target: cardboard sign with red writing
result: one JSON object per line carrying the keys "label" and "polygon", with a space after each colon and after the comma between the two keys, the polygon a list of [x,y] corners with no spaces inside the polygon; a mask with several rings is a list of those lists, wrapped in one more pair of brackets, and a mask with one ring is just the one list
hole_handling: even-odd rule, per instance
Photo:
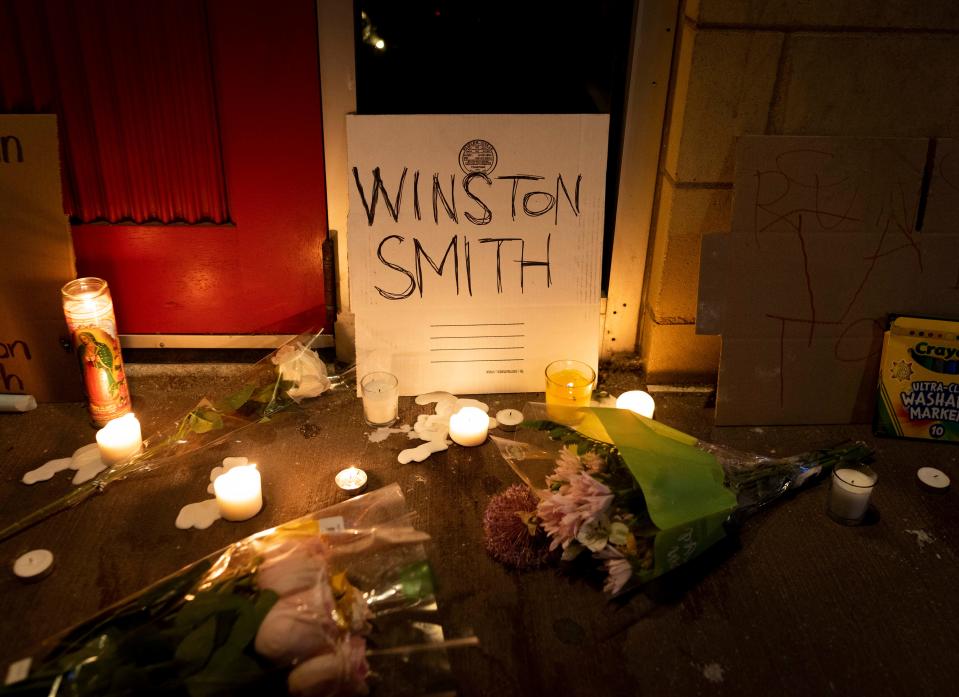
{"label": "cardboard sign with red writing", "polygon": [[862,423],[872,420],[884,329],[891,314],[959,318],[959,185],[959,150],[955,141],[917,139],[743,136],[738,143],[732,231],[708,236],[704,239],[697,324],[699,333],[721,333],[723,338],[715,421],[720,425]]}
{"label": "cardboard sign with red writing", "polygon": [[60,297],[60,287],[76,276],[69,224],[62,207],[56,116],[52,115],[0,115],[0,296],[0,393],[32,394],[40,401],[79,401],[83,395],[76,360],[70,348]]}

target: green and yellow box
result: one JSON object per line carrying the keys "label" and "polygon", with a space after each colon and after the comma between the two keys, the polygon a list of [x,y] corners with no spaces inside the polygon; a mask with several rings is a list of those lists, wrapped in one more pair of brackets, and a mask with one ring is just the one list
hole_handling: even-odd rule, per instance
{"label": "green and yellow box", "polygon": [[959,441],[959,321],[900,316],[895,318],[884,336],[879,383],[879,395],[873,431],[878,435],[948,441]]}

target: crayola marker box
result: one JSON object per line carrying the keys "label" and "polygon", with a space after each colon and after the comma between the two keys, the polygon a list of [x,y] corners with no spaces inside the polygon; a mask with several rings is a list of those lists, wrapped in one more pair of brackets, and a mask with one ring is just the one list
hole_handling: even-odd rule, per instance
{"label": "crayola marker box", "polygon": [[878,435],[959,442],[959,322],[902,316],[894,319],[884,337],[874,431]]}

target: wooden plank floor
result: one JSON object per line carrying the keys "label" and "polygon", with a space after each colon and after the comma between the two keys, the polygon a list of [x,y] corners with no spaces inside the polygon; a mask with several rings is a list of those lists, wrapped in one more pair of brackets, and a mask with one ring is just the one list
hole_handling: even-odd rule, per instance
{"label": "wooden plank floor", "polygon": [[[739,536],[690,566],[612,603],[590,582],[549,569],[517,575],[488,558],[482,542],[482,515],[490,496],[517,480],[490,442],[477,448],[454,447],[421,463],[397,464],[396,454],[411,443],[400,433],[376,444],[370,441],[356,397],[346,391],[325,395],[263,427],[247,429],[235,439],[174,468],[116,484],[99,497],[0,544],[0,668],[24,656],[40,640],[239,538],[341,500],[332,478],[339,469],[354,463],[368,471],[372,488],[398,481],[421,528],[433,535],[429,550],[438,585],[438,600],[448,635],[475,633],[482,647],[453,653],[453,668],[462,695],[700,695],[953,694],[959,681],[959,507],[956,488],[942,495],[925,494],[916,484],[916,469],[927,464],[959,479],[959,445],[873,439],[867,426],[830,427],[714,428],[706,394],[660,396],[656,419],[699,437],[753,451],[783,455],[829,445],[849,437],[865,439],[876,447],[879,482],[873,498],[880,520],[869,526],[849,528],[835,524],[824,514],[828,487],[819,485],[749,520]],[[67,474],[29,488],[18,481],[24,472],[94,440],[83,405],[60,403],[21,415],[0,414],[0,526],[8,523],[70,489]],[[263,513],[244,523],[217,522],[207,530],[180,531],[173,524],[181,505],[204,499],[209,470],[227,455],[244,455],[261,465],[266,503]],[[147,434],[191,407],[201,385],[217,384],[217,368],[151,368],[130,371],[135,407]],[[20,584],[9,571],[17,555],[41,546],[56,554],[55,572],[38,583]],[[534,395],[487,395],[491,408],[518,407]],[[412,423],[426,408],[401,399],[401,422]],[[614,394],[629,386],[629,376],[606,377]],[[919,531],[933,540],[920,545]]]}

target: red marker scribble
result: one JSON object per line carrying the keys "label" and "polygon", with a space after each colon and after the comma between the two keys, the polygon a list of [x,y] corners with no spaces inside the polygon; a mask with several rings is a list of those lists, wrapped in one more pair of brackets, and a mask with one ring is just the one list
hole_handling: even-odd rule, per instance
{"label": "red marker scribble", "polygon": [[[876,355],[882,348],[875,338],[882,335],[883,317],[862,317],[849,321],[868,285],[880,260],[910,252],[922,271],[922,253],[914,227],[917,199],[906,195],[907,185],[897,181],[882,200],[871,229],[878,233],[873,252],[861,258],[865,265],[857,279],[855,272],[846,274],[850,279],[848,300],[839,298],[835,305],[840,311],[837,319],[823,319],[817,306],[817,286],[808,248],[808,232],[804,230],[804,216],[813,215],[820,229],[837,231],[844,222],[863,223],[851,213],[861,198],[868,171],[863,171],[855,178],[846,175],[826,184],[822,183],[821,170],[835,157],[833,153],[808,149],[786,151],[775,158],[777,169],[755,172],[756,200],[753,213],[754,240],[759,250],[761,233],[767,233],[780,223],[788,225],[796,233],[808,306],[808,317],[797,317],[765,312],[765,318],[779,322],[779,404],[784,407],[786,383],[785,370],[787,324],[798,324],[806,329],[807,346],[812,347],[817,326],[829,326],[842,328],[833,346],[833,357],[839,363],[859,363]],[[868,352],[852,354],[846,347],[848,335],[863,323],[870,323],[874,331]],[[795,197],[799,188],[813,197],[814,205],[789,207],[790,196]],[[848,194],[834,188],[841,186],[849,189]],[[800,200],[807,201],[809,195],[802,195]],[[959,274],[955,287],[959,290]]]}

